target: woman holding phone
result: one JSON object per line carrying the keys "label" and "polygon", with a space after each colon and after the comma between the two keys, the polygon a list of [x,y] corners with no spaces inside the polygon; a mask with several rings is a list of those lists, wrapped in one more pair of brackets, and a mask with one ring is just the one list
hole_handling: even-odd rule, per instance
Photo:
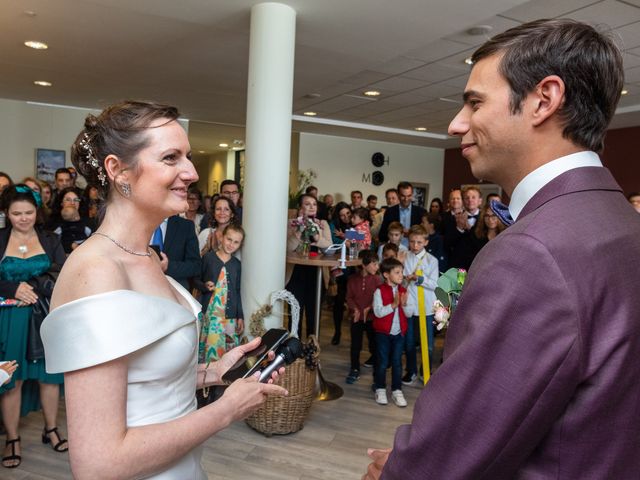
{"label": "woman holding phone", "polygon": [[75,478],[150,478],[168,480],[207,478],[200,464],[201,443],[236,420],[244,418],[260,406],[268,395],[285,395],[286,391],[277,385],[258,383],[256,377],[235,381],[217,402],[196,411],[195,389],[220,383],[224,372],[260,343],[258,339],[230,351],[216,363],[197,364],[198,342],[197,316],[202,308],[179,283],[163,274],[158,257],[147,247],[153,232],[163,219],[187,210],[187,187],[198,179],[190,157],[190,148],[186,133],[177,121],[179,112],[172,106],[129,101],[109,107],[97,117],[89,115],[72,148],[72,162],[89,183],[98,184],[106,201],[105,215],[99,229],[69,257],[60,275],[52,300],[52,311],[43,324],[42,331],[49,372],[64,372],[71,467]]}

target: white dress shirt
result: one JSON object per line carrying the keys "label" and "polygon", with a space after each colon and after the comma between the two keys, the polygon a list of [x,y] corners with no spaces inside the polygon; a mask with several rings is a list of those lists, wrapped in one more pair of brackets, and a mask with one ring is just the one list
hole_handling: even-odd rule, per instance
{"label": "white dress shirt", "polygon": [[522,179],[514,189],[509,206],[509,211],[515,222],[525,206],[532,197],[547,184],[560,175],[572,169],[584,167],[601,167],[603,166],[598,155],[592,151],[582,151],[576,153],[561,157],[545,164],[537,168]]}

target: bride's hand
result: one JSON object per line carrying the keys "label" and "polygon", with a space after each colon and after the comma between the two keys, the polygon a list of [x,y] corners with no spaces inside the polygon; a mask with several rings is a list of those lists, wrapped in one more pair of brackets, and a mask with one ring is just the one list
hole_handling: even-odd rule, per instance
{"label": "bride's hand", "polygon": [[245,418],[259,408],[264,402],[268,395],[284,396],[288,395],[288,391],[279,386],[270,384],[260,383],[258,381],[259,374],[256,374],[248,378],[236,380],[226,389],[220,401],[221,403],[226,401],[227,405],[231,408],[230,415],[234,420],[239,420]]}
{"label": "bride's hand", "polygon": [[[245,354],[253,350],[259,346],[262,341],[260,337],[256,337],[252,341],[237,347],[225,353],[217,362],[213,363],[210,367],[215,369],[215,383],[220,383],[223,375],[241,359],[243,358]],[[278,376],[284,374],[285,369],[281,367],[278,371],[274,371],[271,378],[268,383],[272,383],[277,380]],[[275,358],[275,354],[272,350],[267,357],[270,361]]]}

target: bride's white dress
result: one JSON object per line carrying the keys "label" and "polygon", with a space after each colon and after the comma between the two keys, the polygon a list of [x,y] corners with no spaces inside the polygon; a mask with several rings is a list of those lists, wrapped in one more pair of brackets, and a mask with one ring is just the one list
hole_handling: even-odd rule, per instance
{"label": "bride's white dress", "polygon": [[[127,427],[133,427],[169,421],[183,416],[195,410],[197,405],[195,397],[198,344],[198,316],[202,306],[175,280],[167,277],[174,288],[188,300],[191,311],[171,300],[128,290],[118,290],[79,299],[61,306],[53,311],[42,324],[41,333],[45,348],[47,371],[53,373],[73,371],[104,363],[128,355],[129,361],[127,396]],[[200,464],[201,447],[197,447],[165,470],[145,478],[162,480],[207,479]]]}

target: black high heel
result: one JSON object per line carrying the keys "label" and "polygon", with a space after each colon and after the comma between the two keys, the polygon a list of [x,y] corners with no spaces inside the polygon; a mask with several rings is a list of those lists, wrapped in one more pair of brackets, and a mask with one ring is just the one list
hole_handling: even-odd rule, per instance
{"label": "black high heel", "polygon": [[[54,427],[48,430],[47,431],[46,426],[43,431],[42,438],[42,443],[47,444],[51,443],[53,450],[57,452],[62,453],[68,451],[68,445],[63,447],[62,444],[68,443],[67,439],[61,438],[61,437],[58,431],[58,427]],[[49,434],[53,434],[53,432],[59,441],[54,445],[50,438],[49,439]]]}
{"label": "black high heel", "polygon": [[[21,441],[20,437],[16,438],[11,440],[6,440],[5,447],[11,445],[11,455],[5,456],[1,460],[3,467],[8,468],[17,468],[21,463],[21,455],[16,455],[15,450],[15,444]],[[17,463],[13,465],[8,465],[4,462],[16,461],[17,459]]]}

